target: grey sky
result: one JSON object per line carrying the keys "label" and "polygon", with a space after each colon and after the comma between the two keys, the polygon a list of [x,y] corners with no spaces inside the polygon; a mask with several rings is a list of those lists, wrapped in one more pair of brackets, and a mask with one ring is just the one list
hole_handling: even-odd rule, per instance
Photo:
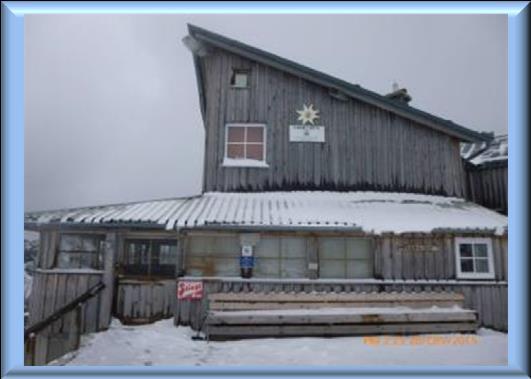
{"label": "grey sky", "polygon": [[215,31],[381,93],[389,93],[393,80],[407,88],[413,99],[411,105],[477,130],[507,133],[507,17],[502,15],[458,16],[334,15],[26,15],[25,110],[25,211],[126,202],[189,195],[201,192],[203,133],[191,53],[179,42],[185,34],[187,22]]}

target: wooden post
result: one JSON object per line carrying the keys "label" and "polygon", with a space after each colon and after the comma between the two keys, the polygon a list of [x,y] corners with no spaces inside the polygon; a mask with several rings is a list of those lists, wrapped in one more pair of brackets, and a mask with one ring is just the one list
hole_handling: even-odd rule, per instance
{"label": "wooden post", "polygon": [[102,279],[105,288],[100,295],[101,297],[101,303],[98,329],[103,330],[108,328],[110,323],[113,299],[114,295],[114,261],[116,250],[116,232],[106,234],[104,254],[104,273]]}

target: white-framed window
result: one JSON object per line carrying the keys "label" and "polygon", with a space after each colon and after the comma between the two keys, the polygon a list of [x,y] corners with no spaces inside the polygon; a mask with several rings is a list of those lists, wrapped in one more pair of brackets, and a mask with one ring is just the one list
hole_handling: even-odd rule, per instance
{"label": "white-framed window", "polygon": [[455,241],[456,266],[457,278],[470,279],[494,279],[495,275],[494,270],[494,266],[492,250],[492,242],[490,238],[456,238]]}
{"label": "white-framed window", "polygon": [[223,162],[223,166],[228,167],[268,167],[266,160],[266,148],[267,132],[266,125],[262,124],[238,123],[226,124],[225,131],[225,153]]}
{"label": "white-framed window", "polygon": [[250,84],[250,72],[249,70],[239,69],[233,69],[230,84],[232,88],[249,88]]}

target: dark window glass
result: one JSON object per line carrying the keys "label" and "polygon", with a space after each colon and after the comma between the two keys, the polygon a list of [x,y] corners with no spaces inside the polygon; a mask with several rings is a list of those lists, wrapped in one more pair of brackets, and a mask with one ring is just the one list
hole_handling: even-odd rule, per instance
{"label": "dark window glass", "polygon": [[460,247],[460,256],[463,257],[472,257],[472,245],[470,244],[461,244]]}
{"label": "dark window glass", "polygon": [[461,271],[464,272],[474,272],[473,259],[462,259],[461,262]]}
{"label": "dark window glass", "polygon": [[153,277],[175,277],[175,271],[177,263],[177,246],[176,241],[166,240],[127,240],[123,270],[125,275],[137,275]]}
{"label": "dark window glass", "polygon": [[459,245],[461,272],[466,273],[489,273],[490,271],[488,255],[488,249],[487,244],[483,243],[464,243]]}

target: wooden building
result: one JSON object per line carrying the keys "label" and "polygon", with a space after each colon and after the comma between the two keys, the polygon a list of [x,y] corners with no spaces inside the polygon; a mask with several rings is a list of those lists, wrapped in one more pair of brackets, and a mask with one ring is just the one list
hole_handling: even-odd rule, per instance
{"label": "wooden building", "polygon": [[[198,81],[199,102],[206,132],[203,194],[193,197],[26,214],[26,228],[40,231],[41,243],[30,307],[30,324],[38,323],[100,282],[106,286],[81,306],[80,331],[95,331],[107,328],[112,316],[130,324],[174,316],[175,323],[200,328],[209,307],[209,296],[216,294],[295,293],[366,294],[369,300],[389,293],[387,300],[410,294],[456,293],[463,296],[464,306],[477,311],[480,325],[507,330],[507,217],[466,200],[467,180],[459,144],[487,141],[490,137],[409,106],[410,96],[402,88],[384,96],[200,28],[191,25],[183,43],[192,51]],[[64,316],[36,333],[36,363],[49,361],[68,349],[54,344],[54,338],[68,324]],[[203,296],[201,301],[176,299],[176,284],[183,282],[203,282]]]}
{"label": "wooden building", "polygon": [[508,211],[508,135],[501,135],[496,137],[488,143],[484,143],[464,144],[461,149],[463,157],[466,161],[465,167],[467,175],[468,194],[467,198],[474,202],[507,215]]}

